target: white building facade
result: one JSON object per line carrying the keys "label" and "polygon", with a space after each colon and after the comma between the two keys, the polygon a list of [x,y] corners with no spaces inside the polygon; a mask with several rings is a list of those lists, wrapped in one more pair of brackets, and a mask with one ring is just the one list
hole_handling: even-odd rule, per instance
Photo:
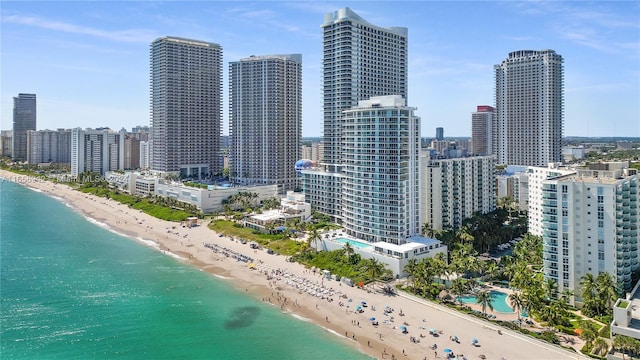
{"label": "white building facade", "polygon": [[498,65],[494,65],[495,77],[495,105],[497,121],[496,128],[497,143],[493,150],[498,157],[498,164],[537,166],[545,166],[549,163],[562,161],[563,108],[564,104],[564,84],[563,57],[552,50],[521,50],[509,53],[508,58]]}
{"label": "white building facade", "polygon": [[30,164],[37,164],[51,162],[51,163],[68,164],[71,162],[71,130],[59,129],[57,130],[43,130],[37,131],[31,130],[27,131],[27,162]]}
{"label": "white building facade", "polygon": [[100,130],[74,128],[71,132],[71,176],[77,176],[85,172],[92,172],[97,174],[104,175],[107,171],[118,170],[124,170],[124,147],[125,131],[118,132],[114,132],[108,129]]}
{"label": "white building facade", "polygon": [[420,198],[420,119],[414,115],[414,108],[405,106],[405,100],[399,95],[374,97],[360,101],[357,107],[344,111],[342,126],[343,147],[342,166],[342,224],[348,236],[372,242],[386,242],[396,244],[404,244],[409,237],[420,234],[421,219]]}
{"label": "white building facade", "polygon": [[455,229],[460,228],[464,219],[471,217],[475,212],[486,213],[493,211],[496,207],[495,172],[496,156],[481,156],[447,159],[431,159],[426,151],[422,157],[423,164],[422,169],[422,179],[423,195],[421,203],[423,217],[421,223],[429,223],[434,230],[441,230],[448,227]]}
{"label": "white building facade", "polygon": [[347,7],[334,12],[326,14],[322,25],[323,31],[323,142],[324,148],[323,161],[311,177],[307,177],[307,172],[302,172],[305,195],[309,188],[309,196],[306,201],[310,202],[316,210],[331,216],[333,221],[341,222],[342,217],[341,192],[341,165],[343,160],[342,147],[342,137],[343,111],[357,105],[359,100],[367,100],[375,96],[400,95],[407,101],[408,87],[408,32],[406,28],[398,27],[383,28],[371,24]]}
{"label": "white building facade", "polygon": [[631,275],[638,270],[639,255],[638,248],[640,240],[638,229],[640,218],[640,198],[639,194],[640,177],[635,169],[617,169],[615,170],[578,170],[576,174],[562,176],[544,181],[542,188],[542,208],[543,266],[545,278],[552,279],[558,283],[558,292],[566,289],[573,290],[579,297],[581,277],[589,273],[596,277],[601,271],[613,275],[620,289],[627,292],[632,288]]}
{"label": "white building facade", "polygon": [[288,55],[276,55],[254,56],[230,63],[229,85],[230,145],[229,162],[230,178],[233,183],[244,185],[260,185],[277,184],[280,195],[299,187],[299,179],[294,166],[295,162],[301,158],[302,118],[302,54],[290,54]]}

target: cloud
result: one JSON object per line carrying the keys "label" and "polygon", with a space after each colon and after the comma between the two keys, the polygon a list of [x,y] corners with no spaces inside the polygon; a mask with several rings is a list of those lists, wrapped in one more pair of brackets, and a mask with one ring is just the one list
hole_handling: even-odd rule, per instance
{"label": "cloud", "polygon": [[74,34],[91,36],[108,40],[122,42],[141,42],[148,43],[158,36],[155,31],[140,29],[114,30],[114,31],[98,29],[69,23],[61,22],[33,16],[10,15],[2,17],[2,22],[22,25],[36,27],[44,29]]}

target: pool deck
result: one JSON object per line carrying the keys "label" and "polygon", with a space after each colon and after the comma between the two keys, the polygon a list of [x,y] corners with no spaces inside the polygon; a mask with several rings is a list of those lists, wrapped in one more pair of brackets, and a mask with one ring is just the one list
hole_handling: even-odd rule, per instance
{"label": "pool deck", "polygon": [[[559,339],[562,345],[573,347],[579,351],[584,345],[584,341],[579,336],[575,336],[559,333],[557,333]],[[491,320],[513,321],[518,319],[518,315],[516,312],[510,313],[503,313],[491,310],[487,308],[485,313],[497,316],[496,318]],[[512,289],[486,284],[482,286],[483,290],[496,291],[502,292],[507,294],[507,304],[509,304],[508,296],[514,292]],[[549,329],[542,326],[536,322],[532,325],[528,325],[522,321],[522,327],[531,331],[545,331]],[[466,303],[464,305],[468,306],[473,309],[478,311],[482,311],[482,307],[478,304]],[[527,319],[534,320],[529,318]]]}

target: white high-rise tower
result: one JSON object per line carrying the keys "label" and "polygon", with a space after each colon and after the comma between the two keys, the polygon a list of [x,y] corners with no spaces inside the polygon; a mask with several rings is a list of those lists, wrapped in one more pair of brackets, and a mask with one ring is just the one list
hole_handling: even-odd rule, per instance
{"label": "white high-rise tower", "polygon": [[552,50],[522,50],[513,52],[499,65],[495,65],[495,91],[497,127],[494,131],[497,136],[497,145],[492,152],[497,155],[499,164],[535,166],[546,167],[548,163],[560,162],[562,158],[561,145],[563,130],[563,101],[564,97],[563,70],[563,57]]}

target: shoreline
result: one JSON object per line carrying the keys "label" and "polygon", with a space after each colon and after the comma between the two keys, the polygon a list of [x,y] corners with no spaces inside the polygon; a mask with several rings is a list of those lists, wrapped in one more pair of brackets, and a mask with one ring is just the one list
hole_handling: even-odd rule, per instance
{"label": "shoreline", "polygon": [[[68,186],[0,170],[0,177],[35,190],[61,201],[90,221],[115,233],[155,249],[230,283],[233,287],[267,303],[281,307],[281,311],[301,321],[312,322],[364,354],[377,358],[392,359],[424,359],[445,358],[442,349],[449,348],[456,354],[463,354],[468,359],[477,359],[481,354],[490,359],[548,359],[579,358],[581,354],[573,353],[502,328],[503,335],[496,334],[497,325],[460,314],[451,314],[453,310],[440,308],[437,304],[423,304],[403,295],[390,297],[377,290],[372,291],[349,287],[338,282],[325,279],[307,269],[301,264],[287,262],[285,256],[272,255],[263,250],[253,250],[247,245],[218,234],[206,227],[208,222],[200,221],[198,227],[182,228],[180,224],[157,219],[113,200],[82,193]],[[443,335],[435,337],[429,334],[429,328],[443,329]],[[354,308],[364,301],[369,305],[358,314]],[[395,309],[394,313],[384,314],[383,309],[388,305]],[[256,269],[250,269],[247,262],[238,259],[250,258]],[[450,341],[451,334],[460,337],[460,344]],[[471,338],[478,338],[480,346],[471,346]],[[372,326],[369,317],[375,317],[380,325]],[[409,334],[402,334],[399,326],[406,326]],[[432,344],[438,344],[436,351],[431,349]],[[217,252],[204,245],[209,243]]]}

